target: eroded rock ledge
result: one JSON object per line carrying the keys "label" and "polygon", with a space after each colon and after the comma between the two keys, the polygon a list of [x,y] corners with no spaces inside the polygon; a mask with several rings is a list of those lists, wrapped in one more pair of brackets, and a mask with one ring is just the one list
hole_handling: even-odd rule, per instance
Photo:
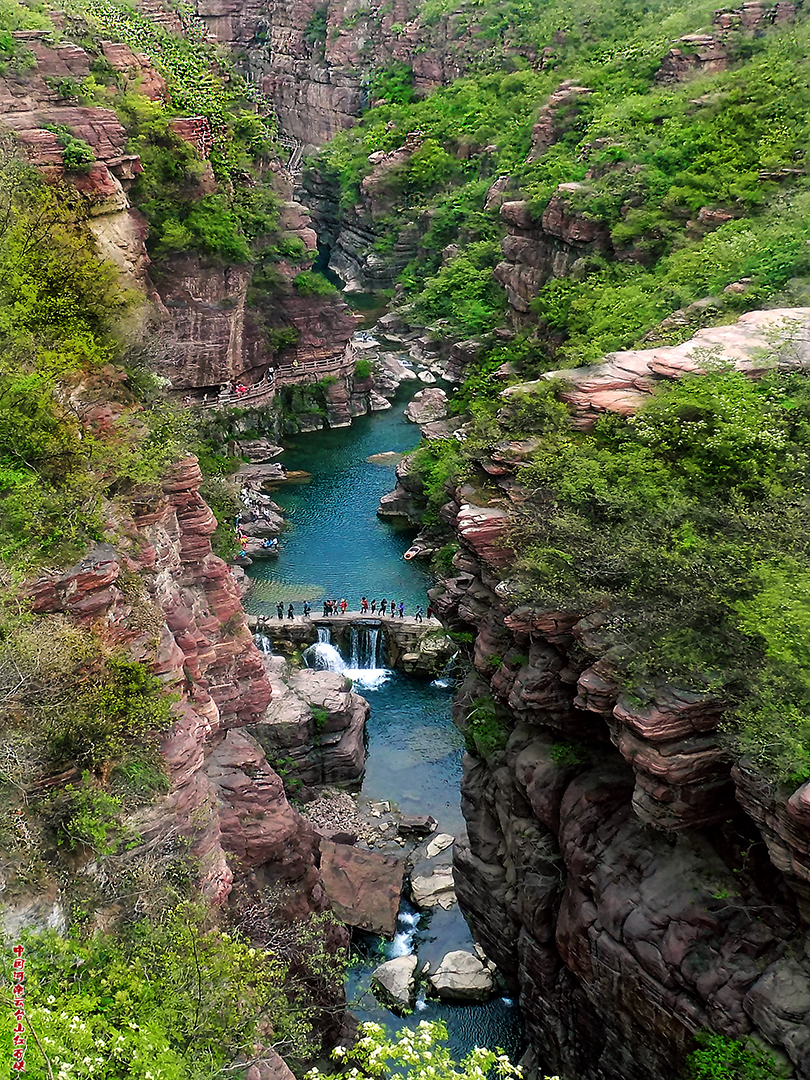
{"label": "eroded rock ledge", "polygon": [[[455,889],[477,939],[520,994],[534,1061],[545,1071],[558,1070],[586,1079],[645,1080],[651,1075],[675,1080],[696,1029],[707,1026],[736,1038],[754,1032],[791,1060],[797,1077],[810,1077],[810,1030],[793,1003],[810,1000],[810,965],[806,955],[810,844],[809,784],[789,799],[744,764],[730,774],[730,764],[716,742],[719,703],[665,686],[644,706],[622,699],[608,672],[591,653],[593,620],[575,613],[513,610],[498,597],[491,569],[460,532],[464,570],[436,600],[446,623],[476,631],[475,667],[456,704],[461,727],[484,691],[508,708],[516,722],[504,751],[485,761],[466,754],[461,799],[469,837],[454,846]],[[493,674],[491,656],[504,657]]]}

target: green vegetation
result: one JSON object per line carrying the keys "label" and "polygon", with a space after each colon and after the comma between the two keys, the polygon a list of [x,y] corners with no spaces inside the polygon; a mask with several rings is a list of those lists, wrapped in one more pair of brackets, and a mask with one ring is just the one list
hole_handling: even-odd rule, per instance
{"label": "green vegetation", "polygon": [[[469,752],[488,761],[500,754],[506,746],[509,730],[507,715],[492,699],[480,699],[466,717],[464,731],[465,743]],[[493,669],[498,667],[502,661],[502,657],[497,657],[492,665]]]}
{"label": "green vegetation", "polygon": [[[119,286],[113,268],[98,261],[85,224],[81,202],[67,191],[45,187],[36,175],[10,156],[0,160],[0,420],[0,558],[18,565],[71,558],[90,540],[105,535],[100,503],[114,493],[123,501],[134,484],[155,482],[189,434],[184,420],[160,399],[144,411],[129,388],[102,375],[105,365],[124,358],[125,351],[114,330],[131,301]],[[109,404],[111,422],[91,428],[82,425],[81,409],[90,401]],[[70,386],[74,406],[67,406],[64,390]]]}
{"label": "green vegetation", "polygon": [[41,810],[42,820],[54,831],[57,845],[72,851],[79,848],[88,848],[100,855],[109,855],[115,853],[125,839],[126,833],[120,822],[121,804],[119,800],[102,789],[91,780],[89,773],[84,772],[81,786],[70,784],[59,794],[52,797]]}
{"label": "green vegetation", "polygon": [[437,524],[439,520],[438,513],[441,506],[449,500],[450,496],[447,487],[449,480],[458,478],[463,465],[463,460],[457,442],[449,439],[422,444],[412,457],[412,469],[421,479],[423,486],[423,492],[427,505],[423,518],[424,524]]}
{"label": "green vegetation", "polygon": [[772,1056],[753,1040],[737,1040],[704,1030],[696,1035],[697,1048],[688,1057],[684,1080],[775,1080],[784,1073],[777,1066]]}
{"label": "green vegetation", "polygon": [[606,612],[602,633],[612,660],[636,695],[645,700],[662,680],[724,699],[736,747],[792,785],[810,777],[810,577],[805,570],[809,547],[810,383],[803,374],[781,374],[775,366],[758,382],[725,367],[708,354],[702,358],[709,373],[664,385],[633,418],[606,415],[589,435],[572,431],[550,382],[530,394],[474,403],[466,441],[424,445],[413,458],[431,508],[443,501],[447,476],[470,475],[475,461],[503,439],[537,439],[516,475],[529,498],[516,509],[510,543],[517,551],[512,573],[527,601],[552,608]]}
{"label": "green vegetation", "polygon": [[293,285],[300,295],[307,297],[337,295],[338,289],[320,273],[306,270],[299,273],[293,280]]}
{"label": "green vegetation", "polygon": [[[562,182],[570,185],[562,197],[567,210],[593,224],[603,249],[581,259],[567,277],[556,277],[542,287],[532,307],[554,366],[586,362],[610,350],[635,344],[667,315],[709,295],[720,298],[708,310],[696,311],[662,334],[661,340],[681,340],[700,325],[785,297],[804,296],[810,274],[807,227],[806,135],[810,121],[808,82],[810,20],[728,38],[729,70],[660,86],[653,77],[677,36],[707,29],[714,5],[693,0],[673,8],[663,3],[597,4],[593,11],[584,3],[426,0],[420,13],[429,23],[452,10],[457,24],[474,23],[476,40],[490,42],[468,75],[418,101],[413,97],[406,67],[396,64],[372,78],[369,109],[356,128],[339,134],[322,152],[316,167],[339,188],[343,205],[354,205],[372,153],[402,147],[407,133],[420,131],[423,142],[412,156],[385,175],[385,188],[395,207],[383,224],[387,243],[412,225],[418,237],[418,255],[399,275],[417,317],[425,321],[446,320],[453,332],[478,335],[504,322],[503,293],[490,279],[499,250],[485,245],[502,237],[497,208],[484,210],[487,189],[497,176],[510,177],[509,199],[527,199],[538,221]],[[560,106],[555,115],[556,141],[542,153],[530,155],[531,129],[550,94],[567,78],[591,90]],[[539,71],[523,58],[552,47]],[[741,278],[750,279],[742,291],[724,295],[722,289]],[[448,264],[442,253],[449,243],[459,248]],[[700,217],[702,210],[721,213],[711,225]]]}
{"label": "green vegetation", "polygon": [[14,38],[14,32],[20,30],[41,30],[50,31],[54,28],[49,18],[33,6],[29,6],[16,0],[0,0],[0,75],[13,74],[21,74],[34,65],[34,56],[26,47]]}
{"label": "green vegetation", "polygon": [[[393,62],[387,68],[377,71],[371,81],[369,96],[372,102],[376,104],[383,102],[393,104],[406,105],[414,101],[414,82],[413,69],[402,62]],[[402,32],[402,27],[397,31],[396,24],[391,28],[393,33]]]}
{"label": "green vegetation", "polygon": [[384,1077],[406,1076],[411,1080],[477,1080],[488,1075],[503,1080],[522,1076],[521,1070],[510,1063],[507,1056],[498,1049],[493,1050],[476,1047],[460,1064],[455,1062],[447,1046],[448,1032],[445,1023],[421,1021],[414,1030],[405,1026],[392,1038],[380,1024],[366,1023],[360,1024],[360,1039],[349,1048],[337,1047],[331,1055],[339,1066],[338,1073],[325,1074],[314,1068],[307,1075],[306,1080],[337,1080],[340,1076],[350,1080],[360,1080],[364,1077]]}
{"label": "green vegetation", "polygon": [[357,360],[355,367],[354,374],[357,379],[362,380],[367,379],[372,374],[373,368],[371,361],[366,358],[362,357]]}
{"label": "green vegetation", "polygon": [[325,7],[316,9],[308,23],[304,33],[304,37],[311,47],[318,49],[322,51],[326,43],[327,31],[328,9]]}
{"label": "green vegetation", "polygon": [[[283,944],[285,960],[241,937],[210,924],[201,906],[185,903],[159,920],[135,919],[110,932],[61,937],[53,931],[22,933],[26,966],[26,1007],[29,1030],[37,1031],[26,1050],[26,1067],[34,1076],[75,1077],[84,1080],[142,1080],[151,1076],[165,1080],[207,1080],[244,1053],[249,1059],[256,1040],[278,1044],[293,1062],[312,1057],[320,1046],[318,997],[339,987],[343,972],[343,956],[324,951],[325,916],[291,926]],[[0,1067],[10,1070],[13,1013],[3,1011]],[[5,978],[11,982],[11,951],[6,948]]]}
{"label": "green vegetation", "polygon": [[[0,682],[4,703],[1,733],[26,749],[32,762],[31,781],[43,770],[58,771],[71,763],[105,776],[114,764],[124,761],[138,750],[154,746],[158,734],[170,725],[173,699],[143,665],[105,648],[96,634],[73,625],[61,616],[30,616],[24,606],[17,613],[13,591],[0,624]],[[133,625],[149,627],[133,603]]]}
{"label": "green vegetation", "polygon": [[550,751],[552,760],[559,766],[563,768],[578,766],[589,760],[586,748],[582,744],[567,742],[557,742],[552,745]]}

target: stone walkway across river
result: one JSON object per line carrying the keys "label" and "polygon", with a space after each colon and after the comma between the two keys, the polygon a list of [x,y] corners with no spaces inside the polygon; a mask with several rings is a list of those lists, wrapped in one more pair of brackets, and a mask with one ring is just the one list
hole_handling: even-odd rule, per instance
{"label": "stone walkway across river", "polygon": [[381,626],[399,628],[421,633],[426,630],[442,630],[442,625],[436,617],[424,618],[422,622],[411,616],[397,617],[374,615],[348,611],[345,615],[337,615],[325,616],[312,614],[307,618],[296,614],[292,620],[285,617],[281,619],[274,615],[259,616],[254,614],[248,615],[248,624],[252,630],[262,630],[259,620],[266,620],[268,630],[281,628],[283,626],[296,626],[303,627],[363,625],[373,627]]}
{"label": "stone walkway across river", "polygon": [[350,655],[351,633],[354,628],[382,629],[385,640],[385,652],[390,665],[406,671],[420,671],[424,673],[439,674],[458,648],[436,618],[426,619],[421,623],[414,617],[384,617],[348,612],[344,615],[284,618],[249,614],[248,624],[252,631],[265,634],[272,643],[275,652],[279,646],[295,648],[316,643],[319,639],[318,628],[330,627],[332,643],[345,656]]}

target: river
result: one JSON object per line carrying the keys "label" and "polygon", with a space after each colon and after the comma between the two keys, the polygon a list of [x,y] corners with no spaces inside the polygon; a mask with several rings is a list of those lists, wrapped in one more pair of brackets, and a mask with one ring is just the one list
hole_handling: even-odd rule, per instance
{"label": "river", "polygon": [[[310,474],[308,481],[283,483],[273,496],[286,513],[290,527],[281,536],[279,558],[252,566],[251,576],[264,582],[261,600],[248,605],[254,614],[274,614],[276,599],[289,603],[346,597],[350,610],[358,610],[360,597],[403,601],[409,614],[420,604],[426,608],[430,579],[423,565],[402,559],[414,533],[377,518],[376,510],[380,497],[394,486],[394,466],[367,460],[385,452],[404,453],[418,443],[418,429],[403,417],[403,407],[416,388],[412,385],[390,410],[355,419],[352,427],[305,434],[284,441],[286,467]],[[459,794],[463,740],[451,720],[452,687],[447,680],[428,681],[401,672],[384,670],[361,676],[355,688],[372,704],[367,728],[368,759],[360,798],[391,801],[406,813],[429,813],[438,820],[440,832],[458,833],[463,827]],[[420,1001],[412,1017],[401,1019],[379,1006],[367,987],[374,967],[388,957],[416,949],[421,964],[429,960],[434,966],[448,950],[472,947],[471,935],[457,906],[420,915],[404,902],[400,914],[400,933],[392,943],[358,931],[353,935],[355,958],[346,987],[351,1009],[361,1019],[375,1019],[393,1030],[431,1018],[447,1022],[453,1053],[460,1058],[475,1045],[500,1046],[516,1061],[523,1050],[519,1012],[514,1002],[502,997],[477,1005],[444,1005],[434,1001]]]}

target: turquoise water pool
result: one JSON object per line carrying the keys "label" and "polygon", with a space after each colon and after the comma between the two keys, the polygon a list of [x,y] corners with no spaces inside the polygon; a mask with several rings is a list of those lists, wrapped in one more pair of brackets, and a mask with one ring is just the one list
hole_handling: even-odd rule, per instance
{"label": "turquoise water pool", "polygon": [[[370,456],[391,451],[402,454],[418,443],[418,429],[403,418],[402,410],[415,385],[391,410],[356,419],[351,428],[312,433],[285,440],[286,451],[281,459],[289,469],[309,472],[308,480],[281,484],[273,496],[284,509],[291,525],[280,537],[280,558],[250,567],[250,576],[263,582],[263,599],[249,602],[249,611],[274,615],[276,598],[297,605],[307,598],[314,606],[325,597],[348,599],[350,609],[358,610],[360,598],[404,600],[408,612],[427,604],[426,591],[432,581],[423,564],[401,558],[413,539],[414,530],[395,527],[375,515],[379,499],[395,484],[394,465],[367,461]],[[456,834],[463,828],[459,794],[463,740],[451,720],[452,687],[443,680],[430,681],[390,670],[360,682],[356,688],[372,705],[367,727],[368,755],[361,796],[373,800],[389,800],[406,813],[429,813],[438,820],[440,831]],[[516,1061],[523,1049],[519,1010],[510,998],[498,997],[481,1005],[442,1005],[435,1001],[420,1001],[414,1015],[403,1020],[379,1006],[368,988],[373,968],[403,947],[435,965],[448,950],[472,947],[471,935],[458,907],[419,915],[405,903],[401,912],[402,932],[394,943],[361,933],[355,934],[355,961],[346,984],[351,1009],[361,1019],[375,1019],[393,1031],[424,1019],[443,1019],[449,1027],[451,1048],[460,1058],[476,1045],[501,1046]]]}
{"label": "turquoise water pool", "polygon": [[359,610],[360,597],[404,601],[409,614],[417,604],[427,605],[425,591],[431,581],[422,564],[403,560],[415,532],[379,519],[376,512],[380,497],[395,486],[394,464],[367,462],[369,456],[387,452],[405,453],[419,443],[419,429],[404,419],[401,400],[391,410],[356,419],[350,428],[311,433],[284,440],[286,452],[280,459],[290,470],[310,473],[308,480],[280,483],[272,496],[283,507],[289,524],[280,538],[280,557],[253,565],[250,576],[269,584],[262,591],[263,599],[248,604],[253,613],[274,615],[276,599],[297,604],[308,599],[313,605],[324,598],[347,598],[350,610]]}

